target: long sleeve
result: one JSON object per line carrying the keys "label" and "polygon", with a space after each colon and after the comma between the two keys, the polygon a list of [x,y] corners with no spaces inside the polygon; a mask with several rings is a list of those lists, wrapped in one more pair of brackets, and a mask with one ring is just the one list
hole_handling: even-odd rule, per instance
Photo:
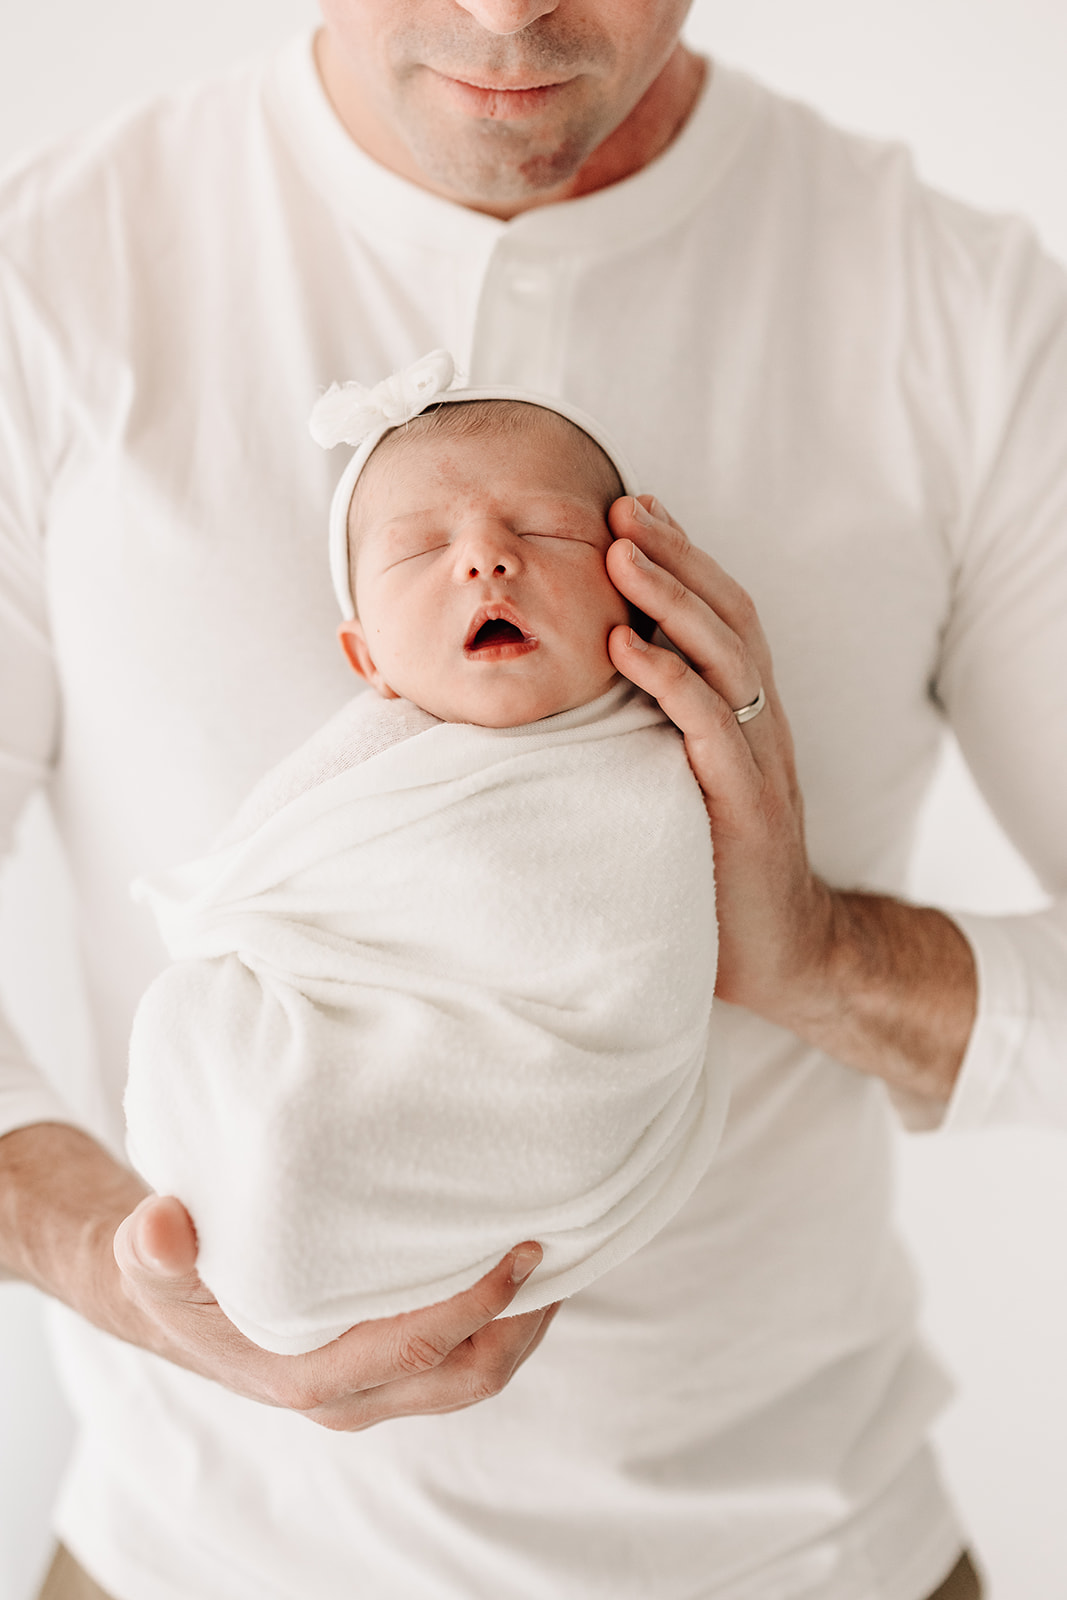
{"label": "long sleeve", "polygon": [[979,972],[979,1015],[945,1124],[959,1128],[1019,1120],[1067,1126],[1067,695],[1067,275],[1041,254],[1027,228],[1009,228],[992,283],[975,414],[974,491],[960,530],[955,594],[935,687],[975,778],[1001,824],[1032,866],[1052,904],[1035,914],[998,917],[961,914],[956,917],[972,946]]}
{"label": "long sleeve", "polygon": [[[57,739],[58,701],[48,626],[43,532],[50,481],[59,458],[61,421],[55,380],[58,376],[57,353],[50,349],[26,288],[6,264],[0,261],[0,529],[0,850],[5,858],[11,851],[17,821],[29,794],[47,781]],[[29,1060],[13,1029],[0,1015],[0,1135],[38,1121],[73,1121],[68,1109]]]}

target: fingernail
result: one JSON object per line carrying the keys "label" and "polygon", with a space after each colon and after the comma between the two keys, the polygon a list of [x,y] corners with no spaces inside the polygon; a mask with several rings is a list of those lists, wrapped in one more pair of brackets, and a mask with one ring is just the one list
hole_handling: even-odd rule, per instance
{"label": "fingernail", "polygon": [[656,497],[652,496],[649,511],[650,520],[654,519],[665,520],[665,515],[663,507]]}
{"label": "fingernail", "polygon": [[154,1272],[159,1272],[159,1264],[145,1248],[141,1236],[141,1219],[135,1213],[128,1226],[126,1236],[129,1252],[138,1266],[147,1271]]}
{"label": "fingernail", "polygon": [[629,638],[627,642],[629,648],[644,652],[648,650],[648,644],[641,636],[631,629],[629,633]]}
{"label": "fingernail", "polygon": [[158,1203],[158,1196],[147,1196],[139,1205],[131,1215],[128,1236],[132,1253],[139,1266],[146,1271],[163,1276],[173,1275],[173,1268],[152,1249],[145,1238],[145,1208]]}
{"label": "fingernail", "polygon": [[653,570],[653,564],[636,545],[631,540],[630,549],[630,559],[641,569],[650,571]]}
{"label": "fingernail", "polygon": [[636,497],[633,497],[633,514],[636,520],[644,525],[651,525],[653,519],[649,512]]}
{"label": "fingernail", "polygon": [[530,1276],[542,1259],[542,1251],[536,1246],[525,1246],[517,1249],[512,1255],[511,1278],[512,1285],[518,1285],[522,1283]]}

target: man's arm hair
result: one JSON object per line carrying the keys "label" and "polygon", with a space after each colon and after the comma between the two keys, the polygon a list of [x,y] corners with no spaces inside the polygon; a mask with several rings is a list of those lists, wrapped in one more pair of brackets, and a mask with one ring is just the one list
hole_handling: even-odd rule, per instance
{"label": "man's arm hair", "polygon": [[111,1242],[120,1223],[148,1193],[142,1181],[120,1165],[93,1139],[74,1127],[56,1123],[38,1123],[9,1133],[0,1139],[0,1264],[9,1274],[66,1303],[96,1325],[120,1337],[141,1342],[146,1335],[130,1300],[121,1293]]}

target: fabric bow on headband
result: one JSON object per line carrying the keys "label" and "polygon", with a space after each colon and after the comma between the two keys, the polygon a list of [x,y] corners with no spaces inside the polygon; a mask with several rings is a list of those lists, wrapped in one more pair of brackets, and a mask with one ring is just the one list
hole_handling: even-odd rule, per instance
{"label": "fabric bow on headband", "polygon": [[456,369],[451,354],[444,350],[436,350],[370,388],[353,381],[339,385],[335,383],[318,400],[309,418],[309,429],[315,442],[326,449],[342,442],[356,447],[372,434],[408,421],[418,415],[453,383]]}

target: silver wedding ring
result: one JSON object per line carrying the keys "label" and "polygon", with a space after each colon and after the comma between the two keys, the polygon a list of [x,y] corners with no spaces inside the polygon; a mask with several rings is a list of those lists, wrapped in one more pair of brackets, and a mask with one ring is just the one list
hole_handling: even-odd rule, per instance
{"label": "silver wedding ring", "polygon": [[762,686],[753,701],[734,712],[734,716],[739,724],[745,723],[757,716],[766,704],[766,695]]}

